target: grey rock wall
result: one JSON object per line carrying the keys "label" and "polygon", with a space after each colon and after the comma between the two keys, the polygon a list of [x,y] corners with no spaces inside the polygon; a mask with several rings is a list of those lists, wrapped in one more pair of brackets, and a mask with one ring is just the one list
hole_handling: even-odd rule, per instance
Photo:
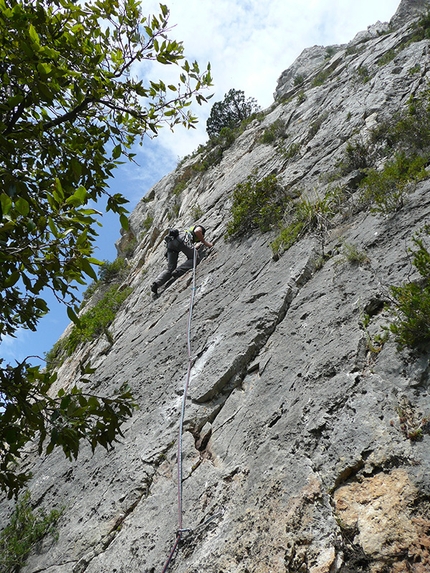
{"label": "grey rock wall", "polygon": [[[24,463],[33,469],[32,500],[46,508],[65,506],[56,544],[47,539],[30,557],[23,573],[90,573],[161,572],[175,540],[178,523],[177,449],[179,420],[187,368],[187,330],[192,284],[191,273],[174,282],[156,301],[151,298],[149,286],[164,264],[163,236],[169,226],[184,227],[192,223],[191,214],[198,207],[209,238],[215,244],[198,267],[191,332],[193,363],[183,431],[183,527],[194,531],[185,534],[169,570],[184,573],[245,573],[424,572],[430,570],[430,436],[425,433],[422,441],[412,441],[401,431],[398,408],[417,421],[430,414],[429,385],[429,353],[398,352],[392,339],[379,347],[375,340],[390,317],[383,303],[389,299],[389,286],[413,278],[408,250],[413,235],[430,217],[430,180],[425,180],[412,189],[402,210],[386,218],[358,210],[353,173],[335,183],[351,186],[349,209],[334,220],[326,234],[307,235],[275,261],[269,244],[275,235],[256,232],[238,241],[225,241],[233,188],[254,172],[261,178],[273,172],[287,189],[298,190],[313,199],[327,191],[349,140],[367,142],[371,128],[401,109],[410,97],[426,88],[429,77],[428,40],[407,44],[412,32],[407,21],[399,27],[384,35],[371,34],[339,49],[310,69],[302,86],[293,86],[286,71],[282,100],[272,105],[262,121],[255,120],[225,153],[220,163],[203,172],[192,169],[203,157],[194,155],[156,185],[130,216],[131,233],[118,241],[118,250],[124,253],[135,236],[138,240],[130,261],[131,273],[126,283],[134,288],[111,328],[113,343],[104,338],[82,348],[60,368],[58,385],[68,386],[78,378],[79,362],[90,360],[96,368],[91,389],[108,394],[127,380],[140,407],[126,427],[123,438],[111,452],[83,450],[76,464],[67,463],[58,452],[42,460],[30,448]],[[284,150],[295,144],[299,152],[290,156],[275,146],[261,143],[261,135],[278,119],[285,127]],[[367,255],[360,264],[349,261],[343,246],[354,245]],[[13,505],[4,501],[0,506],[0,521],[5,523]],[[395,51],[395,58],[382,66],[378,62],[384,54]],[[181,180],[187,183],[180,196],[172,192]],[[314,86],[313,78],[325,71],[325,82]],[[365,67],[370,78],[363,82],[357,70]],[[149,215],[154,220],[148,232],[142,228]],[[401,2],[397,16],[410,5],[419,3]]]}

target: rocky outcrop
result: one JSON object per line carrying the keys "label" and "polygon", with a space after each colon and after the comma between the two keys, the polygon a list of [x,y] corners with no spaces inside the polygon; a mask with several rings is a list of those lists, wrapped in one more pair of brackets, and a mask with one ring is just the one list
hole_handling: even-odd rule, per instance
{"label": "rocky outcrop", "polygon": [[292,90],[296,87],[302,85],[305,81],[315,70],[319,70],[326,60],[330,58],[332,54],[342,49],[342,46],[313,46],[304,50],[288,69],[283,72],[278,80],[278,84],[274,96],[274,100],[282,100]]}
{"label": "rocky outcrop", "polygon": [[429,9],[427,0],[402,0],[396,12],[391,21],[391,24],[395,27],[399,27],[403,25],[407,21],[414,17],[418,16]]}
{"label": "rocky outcrop", "polygon": [[[357,200],[357,172],[338,174],[349,142],[368,144],[372,128],[402,109],[410,97],[427,88],[429,40],[409,42],[414,30],[407,8],[419,2],[402,2],[396,15],[403,23],[391,31],[340,47],[326,59],[327,49],[315,49],[300,86],[291,82],[305,61],[303,54],[284,76],[278,99],[261,120],[254,120],[223,155],[221,161],[202,171],[204,151],[194,155],[156,185],[130,216],[130,234],[119,241],[118,248],[129,253],[130,273],[126,284],[134,289],[111,326],[111,336],[83,346],[59,370],[58,385],[68,386],[78,378],[79,364],[89,360],[97,369],[91,380],[92,389],[107,395],[127,380],[140,407],[126,427],[123,437],[112,452],[82,450],[78,461],[70,465],[57,452],[42,460],[30,451],[24,463],[33,469],[32,500],[46,508],[65,506],[57,543],[42,545],[30,557],[24,573],[161,572],[175,540],[178,524],[177,449],[179,421],[187,367],[187,334],[192,276],[184,275],[153,301],[149,286],[164,264],[163,236],[169,226],[186,227],[196,213],[214,244],[198,267],[191,333],[193,363],[182,438],[183,464],[183,539],[169,570],[178,572],[245,573],[425,572],[430,568],[430,459],[425,419],[429,414],[429,352],[398,351],[393,340],[381,341],[380,335],[389,320],[389,286],[414,278],[408,251],[413,234],[428,221],[430,210],[429,178],[412,187],[402,209],[386,217],[359,208]],[[337,216],[275,258],[269,245],[276,234],[255,232],[239,240],[225,241],[233,189],[253,174],[260,179],[274,173],[285,189],[313,200],[338,186],[349,189],[349,200]],[[283,126],[283,139],[276,145],[261,142],[263,133],[275,124]],[[424,431],[422,441],[404,431],[405,423]],[[0,507],[1,523],[5,522],[12,506],[5,501]],[[365,254],[358,260],[348,256],[348,245]]]}

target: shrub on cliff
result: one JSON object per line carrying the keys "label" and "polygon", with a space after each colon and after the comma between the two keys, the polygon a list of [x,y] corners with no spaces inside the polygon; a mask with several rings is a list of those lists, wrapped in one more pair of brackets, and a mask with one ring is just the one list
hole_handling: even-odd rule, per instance
{"label": "shrub on cliff", "polygon": [[409,282],[401,286],[392,286],[391,290],[394,306],[393,311],[394,319],[390,326],[390,330],[394,335],[399,348],[415,348],[430,342],[430,257],[429,246],[430,225],[424,227],[420,233],[413,238],[413,243],[416,248],[412,253],[412,263],[421,277],[418,281]]}
{"label": "shrub on cliff", "polygon": [[47,370],[51,370],[59,367],[68,356],[72,355],[79,345],[97,338],[103,334],[111,341],[111,335],[108,329],[109,325],[113,322],[118,311],[122,304],[132,291],[130,287],[120,290],[118,284],[111,285],[100,299],[88,310],[81,315],[79,319],[79,323],[73,326],[71,333],[66,337],[60,339],[46,355]]}
{"label": "shrub on cliff", "polygon": [[276,175],[270,175],[258,181],[255,176],[249,176],[245,182],[237,185],[233,193],[233,201],[231,209],[231,215],[232,217],[227,226],[227,237],[243,235],[257,228],[262,232],[266,232],[278,225],[282,216],[285,197],[283,189],[278,182]]}
{"label": "shrub on cliff", "polygon": [[47,536],[51,536],[55,539],[57,535],[55,530],[57,522],[61,515],[62,511],[57,510],[53,510],[48,514],[40,509],[37,513],[33,512],[31,505],[30,492],[26,491],[17,501],[9,523],[4,528],[0,534],[0,570],[4,573],[15,573],[25,565],[26,559],[31,550],[43,539]]}

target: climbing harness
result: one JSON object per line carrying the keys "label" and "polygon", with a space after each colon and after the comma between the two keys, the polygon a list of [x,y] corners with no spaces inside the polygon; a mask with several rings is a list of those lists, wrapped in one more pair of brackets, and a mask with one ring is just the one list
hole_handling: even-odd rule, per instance
{"label": "climbing harness", "polygon": [[183,242],[189,247],[193,247],[195,241],[193,231],[190,229],[186,229],[188,230],[185,230],[183,235],[182,238]]}

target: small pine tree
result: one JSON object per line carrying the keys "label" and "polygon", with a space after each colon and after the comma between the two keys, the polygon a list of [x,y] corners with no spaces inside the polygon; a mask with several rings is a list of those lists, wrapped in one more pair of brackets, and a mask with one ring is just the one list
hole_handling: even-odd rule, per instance
{"label": "small pine tree", "polygon": [[245,93],[240,90],[230,89],[222,101],[214,103],[206,124],[206,130],[210,138],[217,137],[220,133],[222,129],[226,127],[232,129],[239,126],[242,121],[248,118],[254,113],[260,112],[260,107],[254,98],[245,99]]}

